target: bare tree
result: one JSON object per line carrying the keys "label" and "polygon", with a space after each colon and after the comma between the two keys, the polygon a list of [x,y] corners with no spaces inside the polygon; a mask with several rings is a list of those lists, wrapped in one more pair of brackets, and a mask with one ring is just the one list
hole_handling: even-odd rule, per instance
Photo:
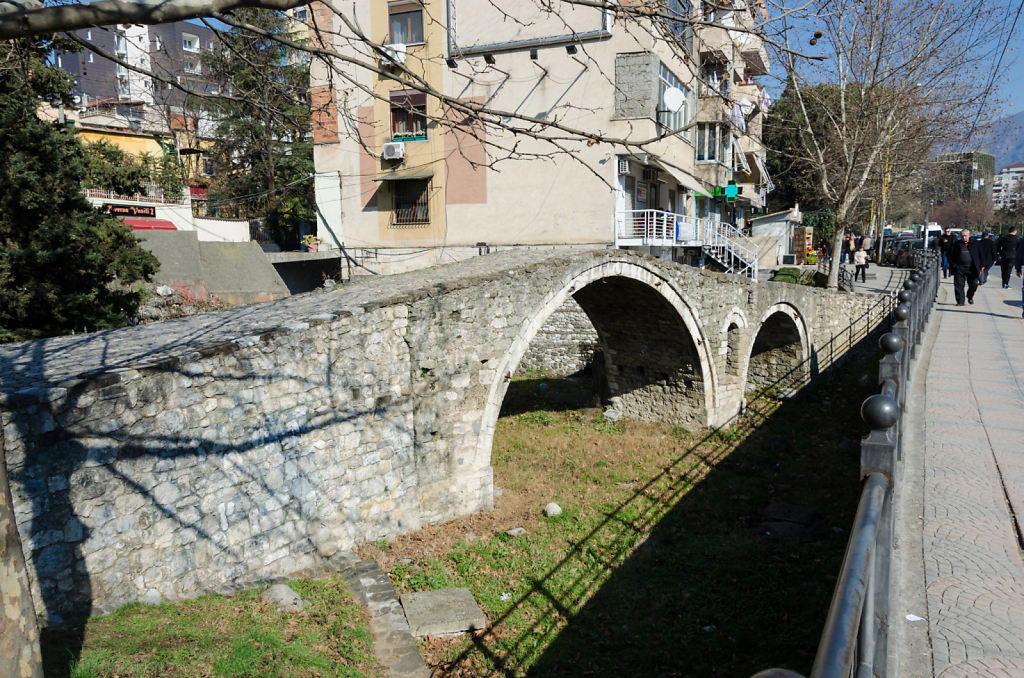
{"label": "bare tree", "polygon": [[[974,128],[979,109],[990,87],[986,68],[997,46],[1002,8],[996,3],[917,0],[824,0],[812,4],[811,12],[795,11],[798,30],[788,31],[786,40],[792,45],[803,37],[829,58],[821,62],[805,61],[792,51],[781,55],[787,67],[787,89],[783,98],[790,101],[790,116],[773,115],[770,124],[790,127],[795,141],[787,151],[802,165],[826,204],[836,210],[837,226],[831,249],[833,261],[838,261],[844,230],[852,227],[879,176],[891,185],[906,180],[933,149],[961,145]],[[838,267],[833,267],[828,283],[837,286]]]}

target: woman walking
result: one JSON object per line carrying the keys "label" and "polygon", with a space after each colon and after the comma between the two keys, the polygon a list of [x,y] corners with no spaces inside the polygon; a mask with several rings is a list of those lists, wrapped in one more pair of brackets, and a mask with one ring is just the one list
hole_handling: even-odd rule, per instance
{"label": "woman walking", "polygon": [[853,257],[855,265],[854,281],[856,282],[858,275],[861,276],[861,280],[866,283],[866,271],[868,267],[868,255],[862,244],[854,254]]}

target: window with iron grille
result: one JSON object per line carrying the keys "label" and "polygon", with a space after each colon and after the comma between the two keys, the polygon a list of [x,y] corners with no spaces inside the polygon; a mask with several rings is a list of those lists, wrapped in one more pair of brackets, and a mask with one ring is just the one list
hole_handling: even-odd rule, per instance
{"label": "window with iron grille", "polygon": [[389,25],[390,29],[389,40],[391,44],[412,44],[424,42],[423,25],[423,11],[421,4],[417,2],[393,2],[388,5],[389,15]]}
{"label": "window with iron grille", "polygon": [[392,128],[392,141],[418,141],[427,139],[426,106],[426,94],[414,90],[397,90],[390,93]]}
{"label": "window with iron grille", "polygon": [[393,204],[392,227],[405,227],[429,224],[429,179],[421,179],[419,180],[400,180],[391,182],[393,196]]}

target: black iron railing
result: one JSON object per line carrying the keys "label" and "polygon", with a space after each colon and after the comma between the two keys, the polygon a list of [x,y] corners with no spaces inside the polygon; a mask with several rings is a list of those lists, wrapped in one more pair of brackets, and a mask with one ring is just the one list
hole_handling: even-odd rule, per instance
{"label": "black iron railing", "polygon": [[890,624],[890,579],[894,545],[894,490],[903,457],[902,430],[912,359],[922,338],[938,289],[938,254],[932,250],[914,253],[914,268],[895,297],[892,330],[880,336],[879,345],[885,354],[879,365],[880,392],[865,399],[860,413],[872,432],[861,441],[861,476],[863,483],[856,516],[810,677],[815,678],[883,678],[891,673],[888,664],[888,643]]}

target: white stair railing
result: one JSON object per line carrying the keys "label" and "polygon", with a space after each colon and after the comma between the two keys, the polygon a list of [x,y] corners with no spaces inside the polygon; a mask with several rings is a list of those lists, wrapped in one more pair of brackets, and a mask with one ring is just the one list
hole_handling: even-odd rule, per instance
{"label": "white stair railing", "polygon": [[705,219],[704,230],[705,237],[703,249],[706,254],[710,256],[725,268],[727,273],[733,273],[746,276],[757,281],[757,251],[756,244],[749,238],[743,235],[741,231],[732,225],[709,217]]}

